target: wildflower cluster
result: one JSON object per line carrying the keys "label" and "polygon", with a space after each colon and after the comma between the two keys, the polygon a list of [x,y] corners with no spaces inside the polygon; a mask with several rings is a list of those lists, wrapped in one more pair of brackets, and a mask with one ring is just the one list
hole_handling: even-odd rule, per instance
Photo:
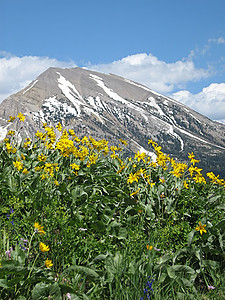
{"label": "wildflower cluster", "polygon": [[151,299],[151,296],[153,296],[153,291],[154,293],[153,286],[153,282],[155,281],[153,277],[152,279],[149,275],[148,277],[148,280],[146,284],[146,288],[145,286],[143,293],[144,291],[144,297],[141,297],[140,300],[149,299]]}
{"label": "wildflower cluster", "polygon": [[[35,222],[34,225],[34,233],[37,233],[41,235],[46,234],[46,232],[44,230],[43,226],[42,226],[37,222]],[[39,243],[39,248],[42,253],[44,253],[50,251],[50,247],[44,243],[42,242]],[[48,257],[45,261],[45,265],[48,269],[49,268],[53,266],[52,260],[49,260]]]}
{"label": "wildflower cluster", "polygon": [[225,187],[225,181],[224,179],[220,179],[218,174],[217,177],[213,172],[209,172],[206,174],[209,179],[210,179],[213,184],[217,184]]}
{"label": "wildflower cluster", "polygon": [[[65,130],[62,124],[58,122],[56,129],[43,123],[43,132],[37,131],[34,141],[28,138],[19,145],[15,142],[17,133],[10,129],[1,152],[9,159],[0,156],[6,171],[2,167],[1,191],[2,205],[0,209],[7,216],[4,221],[8,236],[14,230],[15,252],[7,245],[7,259],[13,260],[17,250],[23,255],[29,274],[47,274],[46,268],[54,267],[56,272],[54,284],[58,284],[66,273],[68,277],[68,284],[72,288],[73,282],[77,294],[93,294],[102,289],[96,280],[92,285],[92,276],[83,276],[83,271],[99,277],[103,269],[101,265],[99,270],[99,253],[105,253],[101,264],[109,263],[115,270],[112,274],[112,280],[106,284],[119,288],[124,285],[129,286],[129,295],[124,295],[122,290],[114,292],[113,288],[108,289],[109,297],[113,299],[118,295],[124,297],[147,299],[154,298],[154,293],[163,292],[165,286],[170,284],[171,278],[182,276],[194,285],[193,274],[200,278],[205,277],[191,269],[192,253],[184,250],[178,260],[174,255],[178,249],[185,247],[187,240],[197,252],[193,259],[196,267],[198,256],[204,264],[204,257],[209,258],[204,246],[206,242],[210,244],[207,248],[212,250],[211,259],[216,252],[217,263],[222,243],[224,217],[223,206],[223,193],[224,180],[210,172],[207,176],[209,183],[207,183],[193,153],[189,153],[186,163],[180,162],[163,153],[161,148],[156,142],[148,140],[155,152],[152,156],[140,150],[135,152],[132,158],[124,158],[121,148],[128,143],[120,138],[117,146],[112,146],[104,139],[97,141],[91,136],[77,137],[73,129]],[[123,261],[131,265],[136,275],[131,277],[126,273],[121,275],[127,278],[126,284],[117,271],[117,261],[122,267]],[[76,277],[72,279],[70,272],[64,271],[61,266],[69,266],[76,262]],[[48,231],[53,232],[47,241],[44,226],[34,220],[41,220],[49,223]],[[184,263],[188,264],[187,274],[182,274],[176,265]],[[26,239],[30,226],[35,226],[30,242]],[[72,289],[65,289],[61,294],[69,298],[72,293]],[[149,276],[146,284],[146,274],[156,274],[157,285],[154,285],[154,279]],[[178,293],[180,288],[174,279],[174,294]],[[206,274],[206,285],[215,283]],[[20,122],[24,117],[20,116],[10,118],[10,123],[17,118]],[[39,270],[35,266],[36,261],[45,267]],[[23,229],[23,238],[19,239],[17,233]],[[35,237],[36,241],[35,246],[31,248],[31,240]],[[222,211],[218,213],[214,206],[218,204]],[[11,207],[17,211],[21,210],[21,214],[15,215]],[[75,248],[76,261],[72,257]],[[105,298],[103,290],[99,298]],[[124,245],[128,245],[123,253]],[[5,268],[5,260],[1,266]],[[10,199],[9,194],[15,198]],[[4,179],[9,175],[9,180]],[[185,254],[188,258],[185,262]],[[218,221],[222,222],[217,226]],[[85,281],[81,284],[81,279]]]}

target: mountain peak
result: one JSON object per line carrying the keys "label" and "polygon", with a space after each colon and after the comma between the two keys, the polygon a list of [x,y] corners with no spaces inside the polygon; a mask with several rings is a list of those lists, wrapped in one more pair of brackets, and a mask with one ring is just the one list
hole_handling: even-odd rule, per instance
{"label": "mountain peak", "polygon": [[0,124],[2,131],[0,139],[4,139],[7,130],[17,126],[6,122],[10,115],[17,115],[19,111],[26,115],[26,121],[22,129],[23,133],[32,137],[36,130],[40,130],[45,122],[55,126],[59,121],[68,129],[73,129],[78,136],[91,135],[98,140],[104,138],[115,144],[119,138],[127,140],[130,151],[148,151],[148,139],[152,139],[162,145],[164,152],[185,159],[188,152],[195,151],[197,157],[204,159],[206,167],[215,165],[217,169],[225,173],[224,166],[220,167],[221,157],[225,158],[225,126],[207,118],[175,100],[157,93],[141,84],[113,74],[105,74],[77,67],[75,68],[49,68],[22,90],[4,100],[0,105]]}

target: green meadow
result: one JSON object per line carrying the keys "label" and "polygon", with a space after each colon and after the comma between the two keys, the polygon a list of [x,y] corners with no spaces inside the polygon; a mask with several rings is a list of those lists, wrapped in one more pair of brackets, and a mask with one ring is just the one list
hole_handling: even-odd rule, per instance
{"label": "green meadow", "polygon": [[[34,139],[25,138],[20,140],[14,131],[10,130],[0,147],[0,299],[36,299],[127,299],[131,300],[160,299],[225,299],[225,181],[212,172],[205,173],[198,166],[199,161],[192,152],[188,154],[187,163],[181,162],[163,153],[161,147],[155,142],[149,139],[149,151],[154,152],[157,157],[155,161],[145,153],[136,152],[132,157],[124,157],[127,142],[121,139],[113,147],[105,140],[97,141],[90,136],[78,137],[73,130],[65,130],[59,122],[55,129],[43,123],[43,131],[37,131]],[[16,117],[10,117],[9,122],[16,122],[22,126],[25,118],[21,113]]]}

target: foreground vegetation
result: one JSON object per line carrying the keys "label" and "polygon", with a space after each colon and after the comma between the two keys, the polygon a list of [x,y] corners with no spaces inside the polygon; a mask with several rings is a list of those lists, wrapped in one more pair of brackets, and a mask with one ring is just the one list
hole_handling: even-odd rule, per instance
{"label": "foreground vegetation", "polygon": [[[26,139],[20,142],[13,131],[9,131],[0,150],[0,299],[194,299],[224,299],[225,289],[225,254],[224,250],[225,236],[225,181],[212,173],[208,173],[204,176],[193,153],[189,153],[187,164],[181,163],[163,153],[155,141],[149,140],[149,145],[158,157],[155,162],[145,153],[135,153],[133,158],[123,158],[123,147],[126,147],[126,141],[120,139],[117,146],[109,146],[106,140],[95,141],[92,137],[77,138],[73,130],[65,131],[59,122],[56,129],[43,124],[43,132],[37,132],[35,140]],[[24,117],[21,113],[16,118],[11,116],[9,122],[20,122],[22,127]]]}

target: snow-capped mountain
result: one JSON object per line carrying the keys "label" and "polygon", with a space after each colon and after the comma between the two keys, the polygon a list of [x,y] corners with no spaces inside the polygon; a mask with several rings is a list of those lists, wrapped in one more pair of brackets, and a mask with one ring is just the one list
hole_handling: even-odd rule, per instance
{"label": "snow-capped mountain", "polygon": [[96,139],[106,138],[112,144],[117,144],[119,137],[128,141],[128,150],[149,152],[148,139],[152,139],[160,144],[164,152],[183,160],[187,158],[187,153],[193,151],[197,158],[201,160],[202,166],[207,170],[211,170],[225,177],[225,125],[213,121],[196,112],[179,102],[159,94],[140,84],[112,74],[104,74],[80,68],[63,69],[55,68],[50,68],[32,82],[24,89],[4,100],[0,105],[0,140],[3,140],[8,130],[14,128],[18,123],[8,123],[9,115],[16,116],[20,111],[27,117],[21,130],[27,136],[31,137],[36,131],[42,129],[42,123],[46,122],[50,125],[55,125],[60,121],[66,129],[72,128],[79,137],[90,135]]}

